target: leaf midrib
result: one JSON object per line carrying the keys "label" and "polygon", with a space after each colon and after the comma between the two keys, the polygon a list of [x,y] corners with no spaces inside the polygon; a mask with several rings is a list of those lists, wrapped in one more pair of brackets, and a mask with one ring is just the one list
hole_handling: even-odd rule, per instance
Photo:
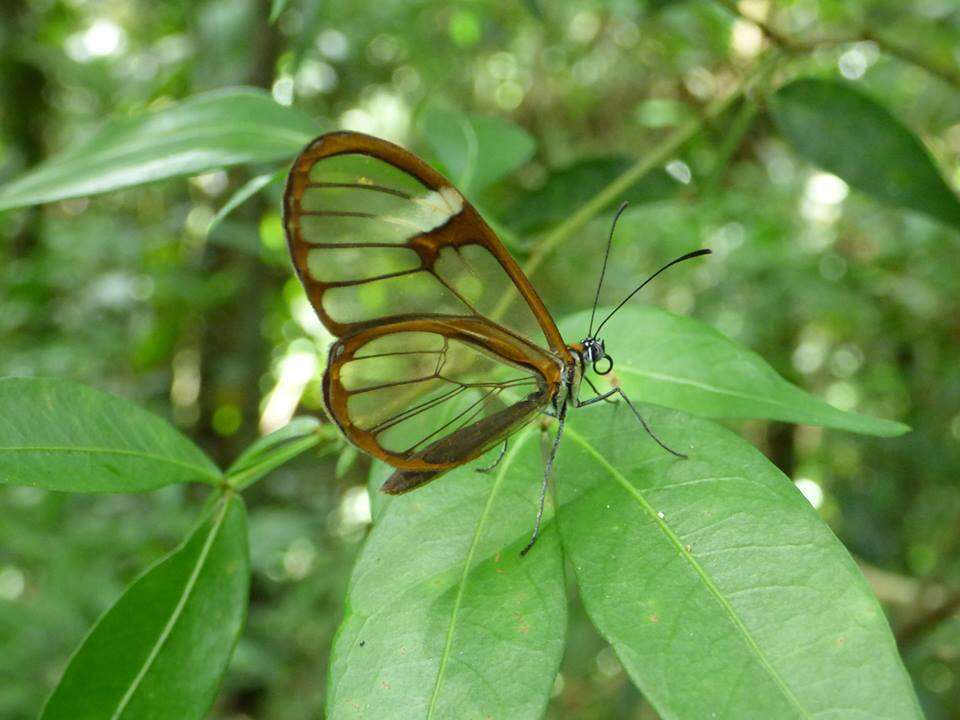
{"label": "leaf midrib", "polygon": [[[764,403],[789,410],[795,411],[795,406],[763,395],[746,393],[731,389],[721,387],[700,381],[682,377],[670,375],[654,371],[641,369],[630,365],[620,365],[620,373],[633,374],[667,382],[694,387],[705,391],[751,401]],[[841,412],[829,404],[823,403],[825,407],[837,412]]]}
{"label": "leaf midrib", "polygon": [[218,535],[229,508],[232,497],[228,495],[223,499],[220,511],[212,524],[203,546],[186,584],[169,619],[140,669],[112,715],[110,720],[118,720],[125,710],[171,634],[176,623],[179,619],[194,588],[212,547]]}
{"label": "leaf midrib", "polygon": [[518,435],[512,447],[502,459],[488,498],[477,524],[464,564],[458,586],[457,594],[455,598],[444,646],[437,673],[437,678],[427,711],[426,720],[431,720],[434,712],[442,684],[445,669],[451,652],[457,617],[463,600],[467,580],[479,542],[493,503],[507,470],[521,448],[525,446],[525,441],[530,432],[529,426]]}
{"label": "leaf midrib", "polygon": [[220,481],[220,475],[206,468],[181,461],[166,456],[141,451],[91,446],[0,446],[0,455],[6,452],[44,452],[70,454],[83,453],[113,455],[125,457],[135,457],[172,465],[194,471],[216,481]]}
{"label": "leaf midrib", "polygon": [[796,399],[807,407],[802,407],[764,395],[752,394],[718,386],[696,380],[638,368],[630,365],[621,365],[621,374],[631,374],[669,383],[688,386],[721,396],[730,397],[766,405],[784,412],[782,416],[772,418],[792,422],[800,422],[886,437],[896,434],[897,430],[906,431],[910,429],[896,421],[874,417],[853,411],[842,410],[813,395],[809,395],[782,378],[776,378],[787,392],[799,393]]}
{"label": "leaf midrib", "polygon": [[[79,150],[73,155],[60,159],[65,164],[83,163],[86,177],[107,171],[117,162],[127,162],[144,151],[144,147],[134,147],[122,143],[109,152],[92,152],[88,155]],[[34,186],[53,181],[70,183],[62,168],[46,166],[4,186],[0,195],[0,201],[7,202],[25,194],[39,194]],[[164,156],[155,159],[165,159],[172,152],[195,152],[197,148],[181,147],[186,143],[224,135],[223,131],[191,129],[191,133],[178,137],[156,142],[148,146],[150,153]],[[297,130],[284,128],[270,128],[269,139],[293,144],[302,145],[309,136]],[[231,140],[242,139],[247,136],[263,141],[264,129],[251,125],[241,124],[230,129],[226,134]],[[84,179],[67,186],[75,187],[89,181]],[[224,153],[222,146],[212,150],[218,153]],[[230,154],[237,155],[236,150],[229,150]],[[247,154],[252,158],[254,154],[250,150]],[[123,167],[125,173],[129,168]]]}
{"label": "leaf midrib", "polygon": [[565,433],[576,442],[612,477],[631,495],[636,499],[643,509],[658,526],[677,551],[700,577],[709,592],[719,604],[741,636],[748,648],[755,656],[760,665],[780,689],[784,696],[802,717],[808,718],[810,715],[776,669],[770,662],[748,629],[704,569],[684,547],[681,541],[636,488],[589,443],[587,439],[568,426]]}

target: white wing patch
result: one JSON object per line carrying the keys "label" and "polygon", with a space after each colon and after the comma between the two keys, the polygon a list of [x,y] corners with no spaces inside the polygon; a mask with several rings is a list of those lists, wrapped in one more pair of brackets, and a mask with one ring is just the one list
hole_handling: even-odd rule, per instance
{"label": "white wing patch", "polygon": [[382,221],[405,227],[420,233],[426,233],[444,225],[464,209],[464,199],[456,189],[446,185],[437,191],[430,191],[425,196],[411,198],[410,204],[405,207],[402,213],[395,215],[385,215],[380,218]]}

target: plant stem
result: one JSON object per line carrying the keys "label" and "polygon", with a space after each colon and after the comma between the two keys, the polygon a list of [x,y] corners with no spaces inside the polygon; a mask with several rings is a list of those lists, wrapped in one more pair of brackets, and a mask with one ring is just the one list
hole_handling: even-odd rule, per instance
{"label": "plant stem", "polygon": [[241,492],[265,475],[293,458],[323,442],[331,439],[319,432],[315,432],[310,435],[290,442],[279,451],[270,454],[260,462],[253,464],[234,474],[225,477],[226,485],[236,491]]}
{"label": "plant stem", "polygon": [[960,613],[960,592],[955,592],[942,603],[930,611],[901,627],[896,633],[897,644],[902,651],[934,630],[942,622]]}
{"label": "plant stem", "polygon": [[878,35],[876,31],[868,30],[863,33],[862,40],[874,42],[884,53],[898,57],[907,62],[923,69],[960,89],[960,70],[937,63],[918,53],[913,49],[893,42]]}
{"label": "plant stem", "polygon": [[653,169],[664,163],[683,145],[698,133],[707,122],[717,117],[736,103],[759,73],[766,70],[768,63],[761,63],[761,69],[744,78],[730,94],[710,104],[700,117],[690,120],[672,132],[665,140],[600,191],[563,222],[558,225],[538,242],[523,268],[528,276],[535,272],[550,253],[604,209],[615,202],[618,197]]}
{"label": "plant stem", "polygon": [[713,169],[703,184],[703,196],[713,195],[719,186],[728,165],[742,143],[743,139],[751,127],[759,109],[756,101],[750,97],[746,97],[741,107],[727,131],[727,136],[719,148],[717,160]]}

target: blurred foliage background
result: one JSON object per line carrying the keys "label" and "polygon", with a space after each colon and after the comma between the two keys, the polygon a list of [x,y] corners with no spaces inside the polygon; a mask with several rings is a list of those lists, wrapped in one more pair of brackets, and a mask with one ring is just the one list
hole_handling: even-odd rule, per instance
{"label": "blurred foliage background", "polygon": [[[522,258],[537,235],[563,219],[631,162],[646,155],[754,68],[771,43],[759,28],[731,11],[763,19],[787,38],[862,38],[799,52],[781,71],[845,79],[881,101],[923,138],[950,183],[960,183],[960,80],[960,8],[951,0],[743,0],[595,0],[579,3],[301,0],[172,0],[5,0],[0,6],[0,182],[91,135],[108,117],[132,115],[209,89],[254,84],[319,119],[323,127],[356,129],[394,139],[436,161],[425,104],[512,120],[533,136],[536,148],[519,172],[472,198]],[[838,406],[902,420],[915,431],[889,441],[774,422],[735,425],[799,485],[862,565],[887,610],[928,718],[960,718],[960,286],[958,230],[911,212],[889,208],[800,160],[774,129],[760,88],[718,117],[627,194],[637,202],[621,222],[605,293],[611,303],[667,258],[705,244],[717,253],[710,263],[657,281],[642,301],[701,318],[762,354],[781,374]],[[280,183],[270,184],[208,233],[209,221],[236,189],[277,165],[220,171],[101,196],[0,213],[0,374],[70,377],[127,397],[174,422],[224,465],[261,432],[299,412],[322,414],[318,382],[326,339],[289,268],[279,216]],[[4,486],[0,496],[0,718],[33,718],[86,630],[130,580],[186,534],[204,497],[191,488],[172,487],[142,496],[75,496]],[[321,716],[327,656],[351,563],[368,525],[364,459],[347,450],[338,456],[303,456],[248,492],[254,572],[250,616],[213,717],[290,719]],[[604,643],[574,605],[568,651],[548,714],[554,718],[655,718]],[[556,317],[590,306],[610,214],[599,216],[547,258],[533,278]],[[931,73],[887,51],[873,33],[913,50],[947,72]]]}

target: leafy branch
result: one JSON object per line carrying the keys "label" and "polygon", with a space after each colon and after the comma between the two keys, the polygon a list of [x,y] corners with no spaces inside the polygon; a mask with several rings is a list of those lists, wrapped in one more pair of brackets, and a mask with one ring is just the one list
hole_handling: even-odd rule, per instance
{"label": "leafy branch", "polygon": [[786,35],[765,21],[751,16],[741,10],[736,0],[715,0],[732,13],[756,26],[771,42],[788,52],[795,53],[808,52],[826,45],[840,45],[861,42],[872,42],[884,53],[894,56],[923,69],[960,89],[960,72],[954,67],[949,67],[937,62],[912,48],[898,43],[885,37],[875,30],[865,28],[856,33],[842,37],[826,37],[807,39],[799,39]]}
{"label": "leafy branch", "polygon": [[[690,120],[674,130],[648,154],[639,159],[571,215],[537,242],[523,267],[528,276],[532,275],[553,251],[602,211],[616,201],[618,197],[647,174],[664,163],[687,142],[698,134],[705,125],[731,108],[752,88],[755,82],[766,74],[779,58],[779,53],[770,53],[725,96],[709,104],[700,116]],[[495,310],[494,316],[500,316],[511,301],[511,296],[507,296]]]}
{"label": "leafy branch", "polygon": [[648,154],[640,159],[559,225],[540,240],[524,265],[524,270],[529,277],[536,271],[551,252],[617,199],[621,194],[649,172],[670,158],[676,151],[697,134],[706,123],[724,112],[740,99],[753,76],[739,83],[729,95],[712,103],[699,118],[692,119],[676,129]]}
{"label": "leafy branch", "polygon": [[[759,86],[765,94],[770,91],[764,86],[785,55],[806,52],[825,45],[873,41],[884,51],[925,69],[960,88],[960,72],[940,65],[913,50],[887,40],[871,30],[846,38],[825,38],[803,41],[789,37],[767,23],[744,14],[734,0],[716,0],[733,13],[756,25],[776,48],[764,54],[748,75],[726,96],[708,105],[701,115],[678,127],[648,154],[643,156],[564,220],[538,240],[523,267],[528,276],[536,272],[550,254],[652,170],[663,164],[710,121],[722,114],[744,97],[748,100],[734,119],[730,133],[720,152],[720,159],[714,172],[705,182],[708,191],[714,187],[723,166],[729,159],[753,118],[758,104],[748,94]],[[865,182],[840,170],[804,147],[796,147],[800,154],[841,176],[851,184],[894,204],[913,208],[950,222],[958,215],[954,197],[939,177],[921,143],[881,107],[860,107],[877,126],[876,130],[899,151],[909,155],[910,171],[900,175],[928,175],[925,179],[932,190],[920,192],[921,199],[913,198],[908,190],[894,193],[898,197],[888,197],[889,193],[876,187],[891,187],[888,177],[880,184],[875,179],[887,175],[883,169],[868,168]],[[513,299],[509,295],[495,308],[494,317],[501,317]],[[836,102],[848,103],[851,98],[835,97]],[[923,198],[936,197],[935,208]],[[823,111],[820,115],[827,118],[831,114]],[[868,102],[865,98],[852,98]]]}

